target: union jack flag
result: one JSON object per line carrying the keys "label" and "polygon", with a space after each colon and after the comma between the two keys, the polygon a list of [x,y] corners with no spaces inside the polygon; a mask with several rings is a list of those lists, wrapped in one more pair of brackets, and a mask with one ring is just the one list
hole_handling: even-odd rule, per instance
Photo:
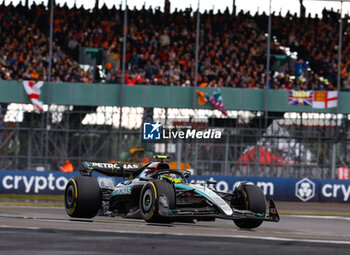
{"label": "union jack flag", "polygon": [[214,90],[212,96],[209,96],[208,94],[198,90],[196,90],[196,92],[198,95],[198,105],[203,105],[207,103],[208,102],[210,102],[214,108],[218,110],[223,114],[226,116],[227,116],[227,110],[225,109],[223,100],[221,92],[219,88],[218,88]]}
{"label": "union jack flag", "polygon": [[302,105],[308,106],[312,106],[313,100],[313,91],[295,90],[289,90],[289,94],[288,103],[290,105],[295,105],[304,106]]}
{"label": "union jack flag", "polygon": [[227,116],[227,112],[224,106],[223,100],[220,89],[216,89],[213,93],[209,100],[215,108],[225,115],[226,116]]}

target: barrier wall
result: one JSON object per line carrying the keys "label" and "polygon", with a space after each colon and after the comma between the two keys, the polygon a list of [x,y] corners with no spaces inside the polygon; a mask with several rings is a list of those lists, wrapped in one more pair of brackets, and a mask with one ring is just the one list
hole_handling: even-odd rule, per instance
{"label": "barrier wall", "polygon": [[[219,191],[228,192],[232,191],[236,184],[243,181],[254,183],[262,189],[268,199],[289,201],[332,202],[350,202],[350,181],[331,180],[327,179],[273,178],[214,176],[199,176],[191,177],[188,181],[200,183],[210,179],[218,182],[214,185],[208,185]],[[66,183],[72,176],[80,175],[78,171],[70,174],[58,172],[13,171],[0,170],[0,193],[27,194],[63,194]],[[122,179],[120,178],[111,178],[98,174],[93,173],[101,185],[112,187]]]}
{"label": "barrier wall", "polygon": [[[121,93],[123,93],[123,106],[136,107],[188,108],[205,109],[213,109],[210,104],[203,105],[193,104],[194,87],[160,86],[148,86],[144,85],[124,86],[123,92],[120,85],[112,84],[93,84],[71,83],[51,83],[50,88],[50,96],[47,95],[47,82],[41,89],[41,94],[40,99],[46,104],[49,99],[50,104],[67,105],[113,106],[120,106]],[[265,111],[264,105],[265,93],[264,89],[228,88],[225,87],[221,89],[226,110]],[[288,105],[288,90],[277,90],[269,89],[267,95],[268,103],[267,105],[268,111],[284,112],[315,112],[334,113],[337,108],[321,109],[315,109],[309,106]],[[0,103],[30,103],[21,82],[15,81],[0,81]],[[340,92],[339,97],[339,113],[350,114],[350,92]],[[200,88],[200,90],[212,95],[214,88]]]}

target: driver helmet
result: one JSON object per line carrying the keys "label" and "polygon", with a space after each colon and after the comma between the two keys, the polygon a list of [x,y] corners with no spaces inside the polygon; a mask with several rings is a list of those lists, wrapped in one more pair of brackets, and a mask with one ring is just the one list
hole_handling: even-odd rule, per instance
{"label": "driver helmet", "polygon": [[179,179],[175,177],[177,176],[174,174],[165,174],[161,176],[161,179],[167,179],[174,183],[181,183],[183,182]]}

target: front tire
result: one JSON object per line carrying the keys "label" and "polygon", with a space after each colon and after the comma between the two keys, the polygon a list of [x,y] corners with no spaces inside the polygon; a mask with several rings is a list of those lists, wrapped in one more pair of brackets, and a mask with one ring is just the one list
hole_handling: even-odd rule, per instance
{"label": "front tire", "polygon": [[142,216],[145,221],[150,222],[169,222],[169,219],[159,214],[159,200],[162,195],[162,199],[164,199],[163,196],[166,197],[168,204],[168,209],[174,209],[176,205],[176,199],[175,190],[172,184],[165,181],[159,180],[152,180],[145,184],[141,192],[139,204],[140,211]]}
{"label": "front tire", "polygon": [[[240,192],[243,199],[238,209],[244,210],[248,210],[253,212],[258,213],[265,215],[266,211],[266,201],[265,196],[261,189],[258,186],[254,185],[245,184],[237,191]],[[240,228],[250,229],[259,227],[262,224],[263,220],[249,219],[238,219],[234,220],[235,225],[239,227]]]}
{"label": "front tire", "polygon": [[70,217],[81,218],[92,218],[96,216],[101,205],[101,191],[98,183],[96,179],[92,177],[82,176],[75,176],[70,179],[66,185],[64,198],[65,204],[65,208],[67,213]]}

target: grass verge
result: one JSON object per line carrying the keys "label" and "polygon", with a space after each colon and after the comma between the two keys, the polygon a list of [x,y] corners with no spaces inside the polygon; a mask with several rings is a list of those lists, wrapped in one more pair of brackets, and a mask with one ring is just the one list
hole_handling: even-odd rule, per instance
{"label": "grass verge", "polygon": [[1,202],[0,200],[0,206],[24,206],[41,207],[64,207],[64,204],[54,203],[35,202]]}

